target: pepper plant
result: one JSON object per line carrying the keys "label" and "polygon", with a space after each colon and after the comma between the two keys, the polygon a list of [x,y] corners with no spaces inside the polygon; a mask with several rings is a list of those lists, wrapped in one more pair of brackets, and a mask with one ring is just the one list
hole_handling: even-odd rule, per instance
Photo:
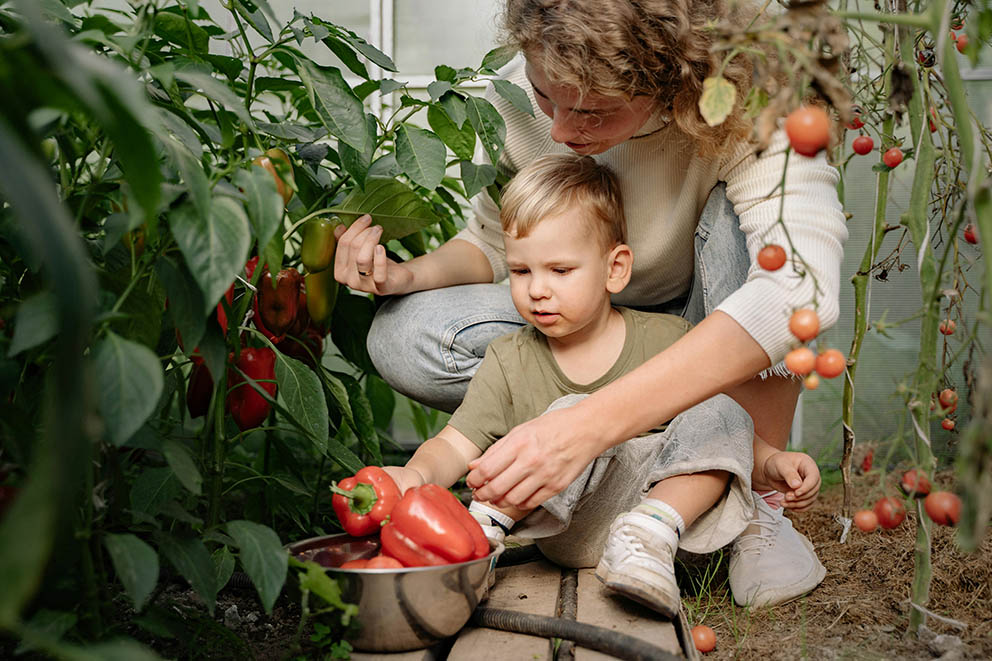
{"label": "pepper plant", "polygon": [[[150,640],[172,616],[161,604],[164,585],[177,576],[190,584],[212,615],[217,595],[237,569],[247,574],[268,612],[287,580],[286,542],[336,530],[328,484],[397,449],[388,432],[395,395],[376,374],[364,344],[377,301],[360,293],[339,290],[331,275],[332,227],[369,211],[385,229],[383,243],[402,259],[422,253],[458,232],[468,197],[501,184],[495,168],[475,158],[476,146],[496,163],[506,127],[490,102],[466,92],[466,83],[491,77],[514,53],[496,48],[475,68],[440,65],[424,99],[393,78],[373,77],[369,65],[394,74],[392,60],[354,33],[323,18],[298,14],[282,24],[266,0],[231,0],[223,4],[237,28],[229,33],[195,0],[148,0],[114,11],[76,0],[0,2],[0,286],[0,478],[5,494],[0,531],[0,630],[52,656],[78,656],[81,642],[120,650],[131,659],[151,654],[133,642],[101,643],[136,624]],[[346,620],[353,610],[323,578],[317,591]],[[506,84],[496,89],[523,111],[533,112],[520,88]],[[398,99],[382,117],[366,111],[373,94]],[[135,617],[123,623],[111,604],[124,593]],[[322,66],[305,53],[325,48],[341,66]]]}

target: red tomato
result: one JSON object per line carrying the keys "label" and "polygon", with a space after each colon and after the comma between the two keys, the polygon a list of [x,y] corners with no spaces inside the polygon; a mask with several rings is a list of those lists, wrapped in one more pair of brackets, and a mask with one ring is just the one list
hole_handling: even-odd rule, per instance
{"label": "red tomato", "polygon": [[892,147],[883,154],[883,163],[890,168],[894,168],[902,162],[903,158],[903,153],[901,149],[897,147]]}
{"label": "red tomato", "polygon": [[931,490],[931,484],[927,477],[923,472],[916,469],[912,469],[903,473],[900,484],[902,491],[907,495],[911,495],[914,497],[923,497],[929,494]]}
{"label": "red tomato", "polygon": [[344,563],[340,565],[340,569],[362,569],[367,568],[370,561],[369,559],[361,558],[359,559],[351,560]]}
{"label": "red tomato", "polygon": [[929,109],[931,117],[928,120],[930,132],[935,132],[937,129],[937,125],[938,119],[935,107],[931,106]]}
{"label": "red tomato", "polygon": [[870,471],[872,467],[873,463],[873,450],[869,449],[864,458],[861,465],[862,471],[866,473]]}
{"label": "red tomato", "polygon": [[846,359],[841,351],[835,349],[828,349],[817,356],[815,364],[816,373],[825,378],[833,378],[843,373],[846,367]]}
{"label": "red tomato", "polygon": [[818,375],[814,373],[810,373],[804,380],[804,385],[806,389],[811,390],[815,390],[820,384],[820,379]]}
{"label": "red tomato", "polygon": [[699,624],[693,627],[691,631],[692,636],[695,646],[700,652],[707,653],[715,649],[716,645],[716,634],[709,626]]}
{"label": "red tomato", "polygon": [[942,320],[939,325],[939,333],[946,335],[951,335],[955,332],[956,328],[956,322],[953,320],[947,319],[949,320]]}
{"label": "red tomato", "polygon": [[847,128],[851,130],[857,130],[863,127],[864,123],[861,118],[862,112],[861,108],[855,105],[852,109],[852,117],[851,121],[847,124]]}
{"label": "red tomato", "polygon": [[819,332],[820,324],[817,313],[812,308],[804,308],[794,312],[790,318],[789,324],[790,332],[801,341],[805,342],[814,339]]}
{"label": "red tomato", "polygon": [[954,430],[956,424],[954,420],[950,418],[944,418],[941,423],[942,428],[945,430],[950,431]]}
{"label": "red tomato", "polygon": [[852,143],[852,147],[854,152],[860,155],[865,155],[872,151],[874,144],[873,139],[869,136],[862,135],[854,139]]}
{"label": "red tomato", "polygon": [[878,516],[871,510],[860,510],[854,514],[853,521],[856,527],[865,532],[872,532],[877,529],[879,522]]}
{"label": "red tomato", "polygon": [[797,153],[810,157],[814,156],[828,145],[830,128],[830,120],[827,114],[822,108],[815,106],[802,106],[789,114],[785,122],[785,130],[789,138],[791,146]]}
{"label": "red tomato", "polygon": [[961,34],[956,41],[956,47],[959,53],[964,53],[967,48],[969,41],[967,34]]}
{"label": "red tomato", "polygon": [[939,393],[939,400],[943,408],[953,411],[956,407],[959,397],[955,390],[951,388],[946,388]]}
{"label": "red tomato", "polygon": [[800,376],[809,374],[814,368],[816,358],[812,350],[807,347],[800,347],[789,352],[785,358],[785,366],[792,372]]}
{"label": "red tomato", "polygon": [[955,494],[945,491],[937,491],[928,495],[924,501],[924,507],[927,514],[937,525],[953,526],[959,521],[962,503],[959,497]]}
{"label": "red tomato", "polygon": [[372,569],[383,569],[387,568],[392,569],[401,568],[405,567],[397,559],[380,554],[368,560],[365,568]]}
{"label": "red tomato", "polygon": [[882,528],[887,529],[893,529],[900,525],[906,517],[906,510],[901,500],[891,497],[883,497],[875,503],[873,510]]}
{"label": "red tomato", "polygon": [[969,223],[964,230],[964,237],[967,242],[971,244],[978,244],[978,239],[976,229],[973,224]]}
{"label": "red tomato", "polygon": [[777,244],[767,244],[758,252],[757,260],[760,267],[769,271],[776,271],[784,265],[786,260],[786,253],[783,247]]}

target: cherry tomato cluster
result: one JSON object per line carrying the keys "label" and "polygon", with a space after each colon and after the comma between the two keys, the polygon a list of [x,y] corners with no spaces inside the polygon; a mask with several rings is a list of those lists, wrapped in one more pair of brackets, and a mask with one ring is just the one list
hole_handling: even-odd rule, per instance
{"label": "cherry tomato cluster", "polygon": [[843,353],[836,349],[826,349],[817,355],[805,344],[817,336],[820,329],[820,323],[817,313],[812,308],[804,308],[793,312],[789,322],[790,331],[803,345],[792,350],[785,356],[785,366],[795,374],[806,377],[804,383],[809,390],[819,387],[820,378],[835,378],[846,370],[846,359]]}
{"label": "cherry tomato cluster", "polygon": [[[907,497],[923,500],[924,509],[931,520],[939,525],[954,526],[960,518],[961,499],[950,491],[931,491],[931,482],[924,472],[918,469],[909,469],[902,474],[899,485],[901,491]],[[876,501],[872,509],[860,510],[854,514],[853,523],[859,529],[865,532],[872,532],[879,527],[888,530],[898,527],[906,518],[906,509],[902,500],[891,496],[884,496]]]}
{"label": "cherry tomato cluster", "polygon": [[[866,155],[872,152],[875,145],[873,138],[867,135],[862,134],[852,140],[852,148],[855,153],[859,155]],[[903,151],[897,146],[892,146],[883,153],[882,159],[884,164],[891,169],[896,167],[903,161],[904,155]],[[865,125],[861,117],[861,113],[859,108],[855,107],[853,110],[854,114],[852,121],[847,124],[847,128],[853,130],[861,130]],[[931,133],[936,130],[936,115],[935,111],[931,106],[931,114],[933,118],[929,120]]]}
{"label": "cherry tomato cluster", "polygon": [[[944,416],[941,422],[942,428],[948,431],[952,431],[956,425],[955,420],[949,416],[956,410],[959,397],[956,391],[952,388],[944,388],[938,395],[937,400],[940,406],[940,414]],[[931,400],[930,410],[933,411],[937,409],[937,403]]]}

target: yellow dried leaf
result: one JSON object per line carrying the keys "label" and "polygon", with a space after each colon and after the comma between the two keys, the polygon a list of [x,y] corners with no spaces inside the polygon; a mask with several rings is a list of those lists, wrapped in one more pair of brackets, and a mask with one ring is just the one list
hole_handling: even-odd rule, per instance
{"label": "yellow dried leaf", "polygon": [[699,107],[701,115],[708,125],[712,127],[717,126],[724,122],[734,108],[736,97],[736,87],[721,76],[706,78],[703,82],[703,91],[699,100]]}

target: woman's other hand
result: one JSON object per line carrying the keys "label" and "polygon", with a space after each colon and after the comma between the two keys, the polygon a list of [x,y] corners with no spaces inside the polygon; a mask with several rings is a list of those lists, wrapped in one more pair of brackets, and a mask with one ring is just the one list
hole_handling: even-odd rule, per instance
{"label": "woman's other hand", "polygon": [[334,275],[336,280],[354,290],[380,295],[403,294],[412,290],[413,273],[406,265],[387,258],[384,246],[379,243],[383,230],[382,226],[372,225],[372,219],[368,214],[359,218],[350,226],[340,225],[334,229],[337,242],[334,266]]}

